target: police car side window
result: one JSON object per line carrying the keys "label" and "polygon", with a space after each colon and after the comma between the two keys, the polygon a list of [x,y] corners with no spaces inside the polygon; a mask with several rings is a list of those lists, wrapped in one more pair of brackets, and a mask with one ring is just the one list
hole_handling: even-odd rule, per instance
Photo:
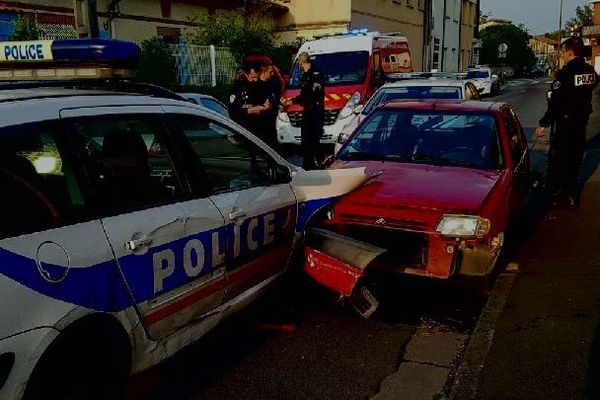
{"label": "police car side window", "polygon": [[177,121],[182,133],[188,140],[194,152],[198,158],[212,186],[213,192],[221,193],[253,187],[270,185],[272,168],[272,160],[261,148],[242,135],[208,119],[197,117],[178,116]]}
{"label": "police car side window", "polygon": [[104,213],[115,214],[167,204],[183,199],[183,189],[166,144],[167,134],[161,120],[152,116],[143,115],[137,116],[112,115],[101,117],[93,117],[76,119],[71,122],[73,129],[80,137],[84,146],[84,155],[88,163],[98,203]]}
{"label": "police car side window", "polygon": [[10,237],[47,230],[82,221],[87,216],[84,198],[77,182],[72,163],[63,147],[59,145],[58,130],[59,125],[39,123],[35,123],[0,129],[0,187],[2,191],[0,198],[0,206],[3,214],[0,220],[0,238]]}

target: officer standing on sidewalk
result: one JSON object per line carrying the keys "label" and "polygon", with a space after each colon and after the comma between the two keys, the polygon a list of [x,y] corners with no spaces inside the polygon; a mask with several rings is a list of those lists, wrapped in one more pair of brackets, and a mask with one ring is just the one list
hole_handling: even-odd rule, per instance
{"label": "officer standing on sidewalk", "polygon": [[307,170],[317,169],[322,162],[319,148],[324,126],[324,105],[325,97],[324,78],[323,74],[319,68],[311,63],[308,53],[304,52],[298,56],[299,67],[303,73],[301,80],[301,91],[300,95],[292,99],[286,99],[281,103],[286,107],[292,104],[301,104],[303,108],[301,131],[301,145],[303,157],[303,168]]}
{"label": "officer standing on sidewalk", "polygon": [[592,110],[591,104],[593,91],[598,83],[598,77],[593,67],[585,62],[583,55],[584,47],[583,40],[579,37],[571,37],[562,44],[562,52],[566,61],[565,65],[557,74],[552,86],[551,96],[546,113],[540,121],[536,133],[537,138],[543,137],[545,129],[555,123],[555,136],[551,145],[554,156],[549,160],[552,170],[556,171],[558,190],[554,195],[554,204],[564,204],[570,208],[576,208],[578,203],[576,189],[577,179],[582,162],[585,150],[587,124]]}

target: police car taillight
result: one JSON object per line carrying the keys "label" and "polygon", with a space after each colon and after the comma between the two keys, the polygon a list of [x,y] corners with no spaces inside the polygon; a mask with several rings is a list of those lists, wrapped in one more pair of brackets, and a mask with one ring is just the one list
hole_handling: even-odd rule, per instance
{"label": "police car taillight", "polygon": [[132,42],[101,39],[73,39],[71,40],[12,42],[0,42],[0,80],[6,81],[21,80],[55,80],[111,78],[128,78],[133,76],[138,64],[141,52],[137,44]]}

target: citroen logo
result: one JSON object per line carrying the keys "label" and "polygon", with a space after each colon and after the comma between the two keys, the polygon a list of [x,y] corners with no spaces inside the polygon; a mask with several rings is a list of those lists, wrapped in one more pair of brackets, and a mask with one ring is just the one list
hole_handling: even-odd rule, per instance
{"label": "citroen logo", "polygon": [[383,218],[378,219],[375,223],[375,225],[386,225],[386,220]]}

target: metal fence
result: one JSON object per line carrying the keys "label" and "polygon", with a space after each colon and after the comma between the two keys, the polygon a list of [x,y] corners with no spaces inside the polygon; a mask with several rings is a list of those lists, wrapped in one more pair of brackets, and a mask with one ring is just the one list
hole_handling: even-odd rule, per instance
{"label": "metal fence", "polygon": [[187,44],[173,44],[171,47],[178,75],[178,80],[181,85],[208,86],[215,86],[219,84],[229,84],[233,82],[237,65],[236,61],[229,48],[210,46],[203,46]]}

